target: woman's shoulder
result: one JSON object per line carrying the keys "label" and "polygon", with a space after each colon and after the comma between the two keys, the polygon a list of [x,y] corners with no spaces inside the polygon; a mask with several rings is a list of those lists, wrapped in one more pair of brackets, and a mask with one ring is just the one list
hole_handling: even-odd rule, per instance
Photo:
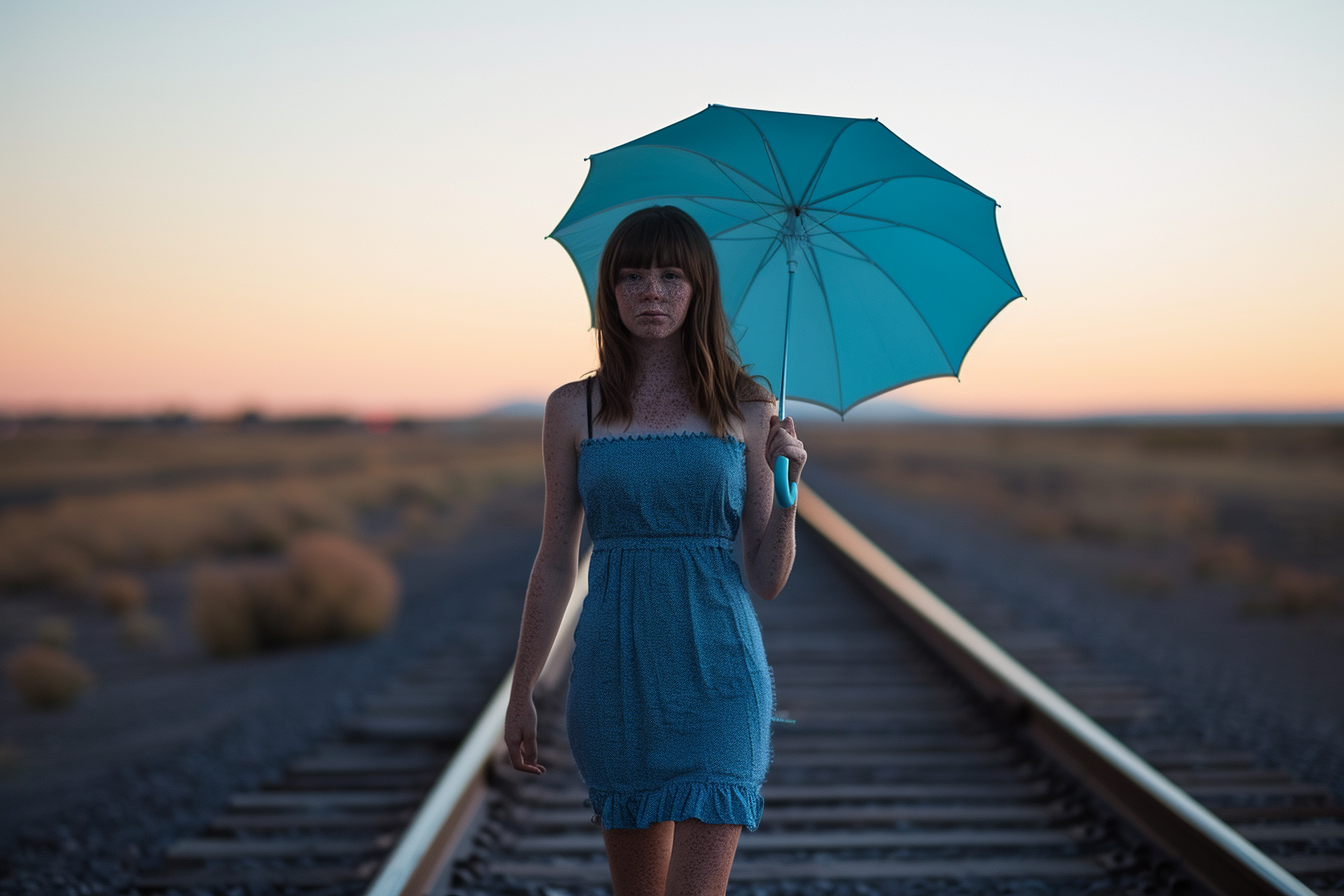
{"label": "woman's shoulder", "polygon": [[756,379],[744,375],[738,378],[736,390],[738,403],[775,403],[775,397],[769,388]]}
{"label": "woman's shoulder", "polygon": [[770,420],[777,408],[775,397],[766,386],[754,379],[741,377],[737,385],[738,408],[741,414],[744,433],[744,441],[751,442],[768,430]]}
{"label": "woman's shoulder", "polygon": [[552,391],[546,402],[548,408],[554,404],[564,406],[577,402],[582,403],[586,401],[587,385],[589,378],[585,378],[577,381],[566,383]]}
{"label": "woman's shoulder", "polygon": [[569,410],[576,407],[586,414],[589,395],[589,383],[593,383],[593,406],[597,408],[597,384],[589,377],[585,376],[581,379],[558,388],[546,400],[546,410]]}
{"label": "woman's shoulder", "polygon": [[[545,416],[548,426],[560,426],[578,432],[582,429],[586,429],[587,409],[587,379],[564,384],[553,391],[548,397],[545,407]],[[596,391],[594,387],[594,407],[596,407]]]}

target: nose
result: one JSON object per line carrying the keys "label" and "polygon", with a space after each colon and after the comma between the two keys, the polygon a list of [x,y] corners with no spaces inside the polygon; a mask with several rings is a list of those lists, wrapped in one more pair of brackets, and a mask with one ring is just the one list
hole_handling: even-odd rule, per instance
{"label": "nose", "polygon": [[639,294],[642,298],[651,299],[662,299],[666,289],[665,285],[660,278],[650,276],[641,278],[640,285]]}

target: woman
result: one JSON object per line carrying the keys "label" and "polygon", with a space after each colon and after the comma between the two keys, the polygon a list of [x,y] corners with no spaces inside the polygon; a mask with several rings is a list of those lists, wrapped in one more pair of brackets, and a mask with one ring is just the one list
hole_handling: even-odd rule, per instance
{"label": "woman", "polygon": [[740,526],[747,579],[755,593],[769,601],[783,588],[793,563],[795,509],[773,506],[772,469],[776,456],[788,457],[790,479],[796,481],[807,457],[791,420],[774,417],[774,397],[745,374],[728,336],[715,257],[707,237],[690,216],[674,207],[652,207],[631,214],[611,234],[600,262],[597,307],[599,366],[596,378],[565,385],[549,396],[544,427],[546,498],[542,540],[529,583],[504,737],[515,769],[539,775],[533,690],[573,587],[585,510],[594,544],[588,593],[576,631],[567,715],[570,744],[604,835],[616,896],[724,893],[741,827],[756,828],[761,812],[760,786],[769,762],[769,725],[774,696],[757,624],[732,548]]}

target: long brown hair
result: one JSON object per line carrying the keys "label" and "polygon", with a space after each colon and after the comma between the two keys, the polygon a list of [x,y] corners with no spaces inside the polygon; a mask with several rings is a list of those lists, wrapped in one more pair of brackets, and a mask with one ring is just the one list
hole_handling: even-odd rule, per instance
{"label": "long brown hair", "polygon": [[602,406],[596,418],[603,423],[629,423],[633,414],[632,397],[635,373],[635,356],[631,334],[621,320],[615,296],[617,276],[622,268],[679,267],[693,288],[690,306],[680,334],[696,406],[716,436],[726,435],[731,418],[743,422],[740,400],[764,400],[765,389],[749,378],[742,365],[723,310],[718,265],[707,235],[690,215],[674,206],[651,206],[634,212],[619,223],[609,237],[600,260],[596,309],[596,321]]}

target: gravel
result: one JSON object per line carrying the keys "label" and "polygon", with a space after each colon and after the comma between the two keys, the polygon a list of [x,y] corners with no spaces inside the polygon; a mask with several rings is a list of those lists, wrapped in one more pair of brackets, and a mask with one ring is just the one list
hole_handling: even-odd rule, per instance
{"label": "gravel", "polygon": [[[136,869],[151,863],[173,839],[197,831],[233,792],[257,786],[278,773],[282,763],[330,734],[361,698],[433,646],[457,614],[504,600],[519,608],[538,535],[534,494],[528,510],[490,515],[452,548],[410,553],[398,564],[404,581],[404,607],[395,629],[371,641],[222,662],[207,659],[180,641],[158,656],[129,655],[96,631],[88,636],[93,649],[100,636],[114,646],[91,651],[100,686],[68,712],[39,714],[20,710],[11,694],[0,697],[0,744],[18,751],[21,763],[0,773],[0,894],[123,893]],[[1185,581],[1172,597],[1155,597],[1118,585],[1118,573],[1153,561],[1120,544],[1032,541],[973,511],[883,495],[814,462],[807,477],[817,491],[952,604],[1001,606],[1025,626],[1055,630],[1109,671],[1124,675],[1168,701],[1172,711],[1161,720],[1165,732],[1199,737],[1215,746],[1245,749],[1309,782],[1325,783],[1344,798],[1344,619],[1341,614],[1298,617],[1253,617],[1237,611],[1238,594],[1220,586]],[[984,881],[892,882],[892,886],[813,881],[770,888],[732,886],[731,896],[886,896],[1055,893],[1055,885],[1024,883],[1009,890]],[[170,570],[153,579],[153,609],[177,632],[184,573]],[[19,609],[9,607],[0,621],[11,635]]]}
{"label": "gravel", "polygon": [[1118,543],[1031,540],[978,513],[929,502],[875,495],[872,489],[837,472],[809,463],[808,479],[821,495],[954,607],[991,605],[1005,610],[1026,627],[1053,630],[1090,656],[1104,670],[1124,676],[1166,700],[1172,709],[1155,722],[1163,734],[1196,737],[1211,745],[1250,751],[1266,766],[1285,769],[1307,782],[1324,784],[1344,800],[1344,614],[1327,612],[1298,616],[1254,616],[1239,610],[1240,594],[1230,587],[1187,579],[1167,597],[1147,594],[1122,586],[1124,571],[1152,565],[1152,555]]}
{"label": "gravel", "polygon": [[153,864],[171,841],[199,830],[233,792],[251,789],[278,776],[285,762],[331,734],[362,698],[420,656],[433,651],[457,618],[487,614],[509,622],[499,625],[500,675],[509,663],[528,574],[538,541],[539,495],[529,492],[488,508],[466,536],[450,546],[412,551],[397,562],[404,588],[401,611],[394,629],[367,641],[223,661],[204,658],[181,630],[185,573],[173,570],[154,578],[152,609],[164,617],[173,635],[160,653],[149,657],[94,650],[100,634],[76,618],[79,642],[92,649],[80,656],[93,666],[100,685],[71,709],[53,714],[20,710],[12,694],[0,698],[0,741],[21,757],[0,779],[0,894],[82,894],[127,892],[135,870]]}

